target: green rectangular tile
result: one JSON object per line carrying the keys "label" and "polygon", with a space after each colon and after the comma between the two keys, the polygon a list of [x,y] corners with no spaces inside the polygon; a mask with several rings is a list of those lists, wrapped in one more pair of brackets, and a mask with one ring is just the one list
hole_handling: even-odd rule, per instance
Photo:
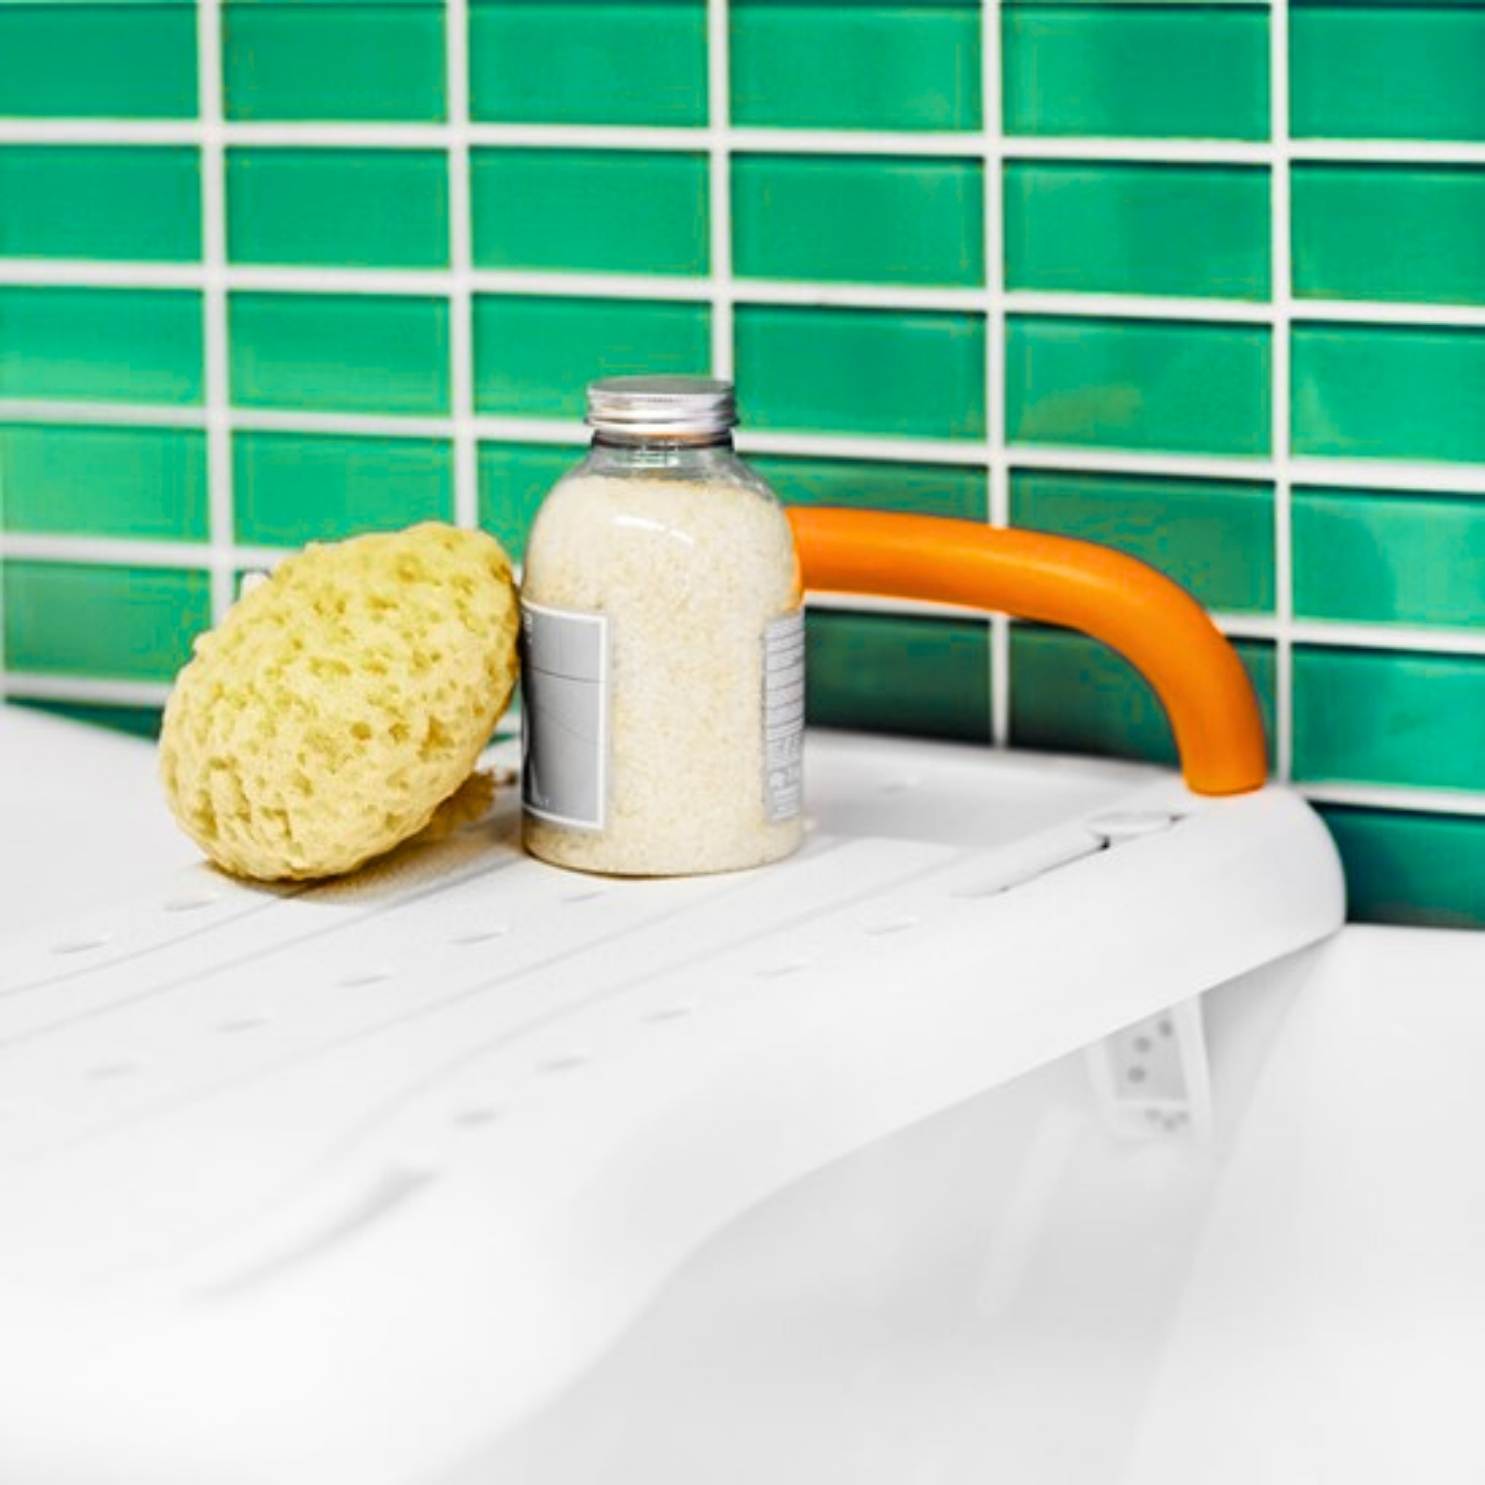
{"label": "green rectangular tile", "polygon": [[744,425],[766,428],[954,438],[982,438],[986,428],[985,321],[979,314],[739,305],[735,314],[736,366]]}
{"label": "green rectangular tile", "polygon": [[990,667],[989,624],[976,620],[951,620],[821,610],[808,614],[806,629],[806,710],[810,724],[979,742],[990,741]]}
{"label": "green rectangular tile", "polygon": [[449,308],[446,300],[409,296],[379,296],[234,293],[228,298],[231,398],[238,406],[437,415],[449,409]]}
{"label": "green rectangular tile", "polygon": [[858,509],[900,511],[980,521],[988,519],[987,478],[985,468],[859,460],[750,456],[747,462],[768,481],[786,504],[806,506],[840,506]]}
{"label": "green rectangular tile", "polygon": [[443,151],[347,149],[235,148],[228,151],[226,165],[228,256],[240,263],[423,268],[444,267],[449,261],[448,184]]}
{"label": "green rectangular tile", "polygon": [[1230,166],[1008,160],[1004,172],[1006,286],[1011,289],[1266,299],[1270,283],[1269,179],[1267,170]]}
{"label": "green rectangular tile", "polygon": [[1485,499],[1400,492],[1358,491],[1330,488],[1297,488],[1292,495],[1294,610],[1298,617],[1353,622],[1485,627]]}
{"label": "green rectangular tile", "polygon": [[471,155],[473,258],[478,267],[701,275],[709,269],[708,161],[704,154],[675,151],[645,152],[613,150],[481,149]]}
{"label": "green rectangular tile", "polygon": [[674,126],[707,123],[706,0],[474,0],[470,7],[470,100],[472,117],[479,121]]}
{"label": "green rectangular tile", "polygon": [[256,431],[237,433],[233,440],[233,484],[236,540],[248,544],[297,547],[311,540],[337,540],[369,531],[396,529],[425,520],[453,520],[452,447],[443,441],[407,438],[339,437]]}
{"label": "green rectangular tile", "polygon": [[1296,137],[1485,139],[1485,88],[1481,81],[1485,44],[1485,11],[1478,4],[1398,5],[1378,6],[1293,0],[1290,27],[1290,130]]}
{"label": "green rectangular tile", "polygon": [[153,741],[159,737],[162,715],[161,708],[85,704],[16,698],[10,703],[83,724]]}
{"label": "green rectangular tile", "polygon": [[1269,132],[1268,6],[1113,5],[1009,4],[1004,7],[1002,32],[1004,127],[1008,134],[1265,139]]}
{"label": "green rectangular tile", "polygon": [[223,11],[223,64],[225,111],[231,120],[439,121],[444,117],[446,66],[442,7],[400,0],[368,0],[352,5],[324,4],[314,0],[277,0],[268,4],[229,0]]}
{"label": "green rectangular tile", "polygon": [[983,163],[961,159],[739,155],[732,164],[734,272],[749,278],[979,286],[985,282]]}
{"label": "green rectangular tile", "polygon": [[[1010,729],[1012,746],[1055,751],[1089,753],[1175,765],[1177,757],[1167,718],[1151,687],[1124,658],[1093,640],[1069,631],[1016,624],[1011,631]],[[1253,683],[1263,716],[1272,765],[1272,740],[1275,729],[1275,665],[1272,645],[1238,641],[1234,646]]]}
{"label": "green rectangular tile", "polygon": [[169,403],[199,403],[203,392],[201,296],[193,291],[83,288],[0,287],[0,397]]}
{"label": "green rectangular tile", "polygon": [[1275,603],[1273,488],[1259,482],[1207,481],[1019,469],[1011,473],[1011,521],[1015,525],[1105,544],[1149,563],[1184,586],[1211,609],[1232,612],[1272,612]]}
{"label": "green rectangular tile", "polygon": [[1485,303],[1485,169],[1467,167],[1362,165],[1349,163],[1296,162],[1292,170],[1292,188],[1294,293],[1304,297],[1468,303]]}
{"label": "green rectangular tile", "polygon": [[1485,330],[1317,323],[1293,326],[1291,364],[1293,391],[1292,436],[1295,453],[1320,456],[1471,460],[1485,459]]}
{"label": "green rectangular tile", "polygon": [[1007,322],[1006,413],[1008,439],[1016,443],[1057,444],[1261,456],[1269,451],[1271,431],[1270,339],[1267,327],[1183,322],[1124,321],[1012,315]]}
{"label": "green rectangular tile", "polygon": [[71,146],[14,145],[0,148],[0,256],[83,258],[122,260],[187,261],[200,258],[202,224],[197,150],[183,147]]}
{"label": "green rectangular tile", "polygon": [[1485,790],[1485,658],[1391,651],[1341,650],[1299,645],[1294,652],[1294,776],[1301,779]]}
{"label": "green rectangular tile", "polygon": [[196,430],[123,427],[93,427],[52,424],[0,425],[0,526],[9,531],[203,541],[208,535],[205,435]]}
{"label": "green rectangular tile", "polygon": [[1339,849],[1346,874],[1348,915],[1354,921],[1401,924],[1426,927],[1485,928],[1485,818],[1321,806],[1321,813]]}
{"label": "green rectangular tile", "polygon": [[473,307],[476,405],[483,411],[552,418],[581,417],[586,383],[600,376],[630,374],[706,374],[710,364],[710,314],[706,304],[525,296],[478,296]]}
{"label": "green rectangular tile", "polygon": [[4,604],[4,650],[9,670],[134,680],[169,680],[189,657],[192,637],[210,624],[210,585],[207,573],[183,569],[139,568],[13,560],[0,564]]}
{"label": "green rectangular tile", "polygon": [[981,126],[980,49],[980,5],[973,0],[900,0],[896,3],[797,3],[793,0],[732,0],[731,10],[731,121],[742,126],[898,130],[973,130]]}
{"label": "green rectangular tile", "polygon": [[120,5],[106,1],[93,4],[0,4],[0,116],[135,118],[187,118],[196,114],[197,79],[195,6],[168,2]]}
{"label": "green rectangular tile", "polygon": [[478,454],[479,494],[480,527],[495,537],[516,562],[524,558],[526,543],[537,509],[555,483],[582,458],[583,450],[579,447],[520,443],[480,443]]}

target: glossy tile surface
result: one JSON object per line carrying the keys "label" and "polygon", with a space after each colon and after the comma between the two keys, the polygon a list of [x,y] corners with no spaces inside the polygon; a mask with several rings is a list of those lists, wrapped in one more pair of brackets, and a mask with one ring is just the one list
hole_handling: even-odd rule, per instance
{"label": "glossy tile surface", "polygon": [[353,4],[324,4],[306,0],[227,0],[223,12],[223,82],[226,117],[236,120],[438,121],[445,115],[445,61],[442,5],[424,0],[359,0]]}
{"label": "glossy tile surface", "polygon": [[582,415],[585,384],[599,376],[634,374],[706,374],[710,365],[709,311],[705,305],[643,300],[598,300],[561,297],[501,297],[477,296],[474,307],[475,398],[480,410],[553,418],[576,418]]}
{"label": "glossy tile surface", "polygon": [[1350,3],[1340,0],[1295,0],[1291,7],[1290,50],[1291,133],[1298,137],[1485,139],[1485,89],[1481,85],[1481,58],[1485,56],[1485,10],[1473,3]]}
{"label": "glossy tile surface", "polygon": [[448,186],[443,152],[249,147],[229,149],[226,161],[228,258],[245,264],[324,265],[424,268],[446,267],[449,258]]}
{"label": "glossy tile surface", "polygon": [[1267,454],[1270,440],[1270,350],[1268,329],[1253,326],[1011,315],[1007,321],[1006,429],[1010,442],[1247,455]]}
{"label": "glossy tile surface", "polygon": [[709,271],[708,165],[706,155],[677,151],[478,149],[471,154],[474,261],[480,267],[696,275]]}
{"label": "glossy tile surface", "polygon": [[197,150],[183,146],[0,145],[0,256],[184,262],[199,258],[201,247],[201,209]]}
{"label": "glossy tile surface", "polygon": [[71,534],[156,540],[205,540],[208,534],[205,436],[198,430],[46,424],[0,424],[0,529],[33,534]]}
{"label": "glossy tile surface", "polygon": [[1268,9],[1266,5],[1129,4],[1121,5],[1010,2],[1004,6],[1002,48],[1005,132],[1015,134],[1263,139],[1268,135]]}
{"label": "glossy tile surface", "polygon": [[958,285],[984,284],[984,166],[977,160],[865,157],[825,159],[816,156],[740,155],[732,163],[734,270],[741,277],[764,279]]}
{"label": "glossy tile surface", "polygon": [[979,128],[982,120],[979,44],[980,7],[976,0],[898,0],[894,3],[823,0],[731,0],[731,111],[733,123],[752,127],[915,130],[966,130]]}
{"label": "glossy tile surface", "polygon": [[1440,167],[1305,163],[1294,166],[1292,182],[1294,292],[1304,297],[1485,304],[1485,167]]}
{"label": "glossy tile surface", "polygon": [[739,305],[735,320],[737,378],[743,419],[755,427],[964,438],[982,437],[986,427],[985,325],[982,315],[933,312],[894,313],[869,309],[826,309]]}
{"label": "glossy tile surface", "polygon": [[1269,188],[1267,171],[1246,167],[1010,160],[1004,170],[1006,285],[1011,289],[1263,299],[1269,295]]}
{"label": "glossy tile surface", "polygon": [[1298,487],[1292,495],[1294,606],[1296,616],[1350,622],[1459,627],[1474,631],[1485,629],[1485,499],[1417,493]]}
{"label": "glossy tile surface", "polygon": [[428,520],[453,519],[453,457],[450,443],[415,438],[361,438],[254,431],[236,433],[232,449],[237,541],[253,545],[297,547],[311,540],[337,540],[369,531],[393,528]]}
{"label": "glossy tile surface", "polygon": [[472,117],[485,121],[676,126],[707,122],[706,0],[586,0],[472,0],[470,7],[470,92]]}
{"label": "glossy tile surface", "polygon": [[314,295],[237,292],[228,297],[231,400],[240,407],[313,408],[331,411],[433,414],[446,412],[449,404],[448,307],[446,300],[411,296]]}
{"label": "glossy tile surface", "polygon": [[178,290],[0,286],[0,397],[182,404],[199,403],[203,389],[201,300],[194,291]]}
{"label": "glossy tile surface", "polygon": [[1485,929],[1485,820],[1475,817],[1330,807],[1322,808],[1322,815],[1338,845],[1346,873],[1349,917],[1356,921],[1411,924],[1419,926]]}
{"label": "glossy tile surface", "polygon": [[1324,456],[1469,461],[1485,458],[1485,330],[1310,323],[1294,325],[1292,340],[1293,442],[1296,453]]}
{"label": "glossy tile surface", "polygon": [[157,3],[121,4],[100,0],[94,4],[0,4],[0,116],[127,118],[187,118],[195,115],[197,104],[196,20],[193,6],[162,0]]}
{"label": "glossy tile surface", "polygon": [[988,627],[984,622],[823,611],[810,613],[807,623],[807,717],[812,725],[846,727],[979,742],[989,741],[990,657]]}
{"label": "glossy tile surface", "polygon": [[0,565],[0,579],[4,586],[4,631],[6,664],[12,671],[93,676],[127,680],[168,680],[189,657],[191,637],[210,623],[209,582],[206,573],[172,568],[129,567],[9,560]]}

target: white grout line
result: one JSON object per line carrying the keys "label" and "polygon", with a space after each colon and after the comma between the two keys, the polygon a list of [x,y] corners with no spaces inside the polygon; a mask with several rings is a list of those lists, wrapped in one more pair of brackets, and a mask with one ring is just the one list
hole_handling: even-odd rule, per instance
{"label": "white grout line", "polygon": [[[230,121],[223,126],[223,143],[232,146],[406,149],[446,150],[457,131],[473,146],[706,151],[712,144],[710,128],[470,123],[466,132],[442,124]],[[1190,138],[1138,138],[1006,135],[1003,150],[1009,158],[1216,164],[1271,164],[1279,155],[1272,142]],[[732,150],[789,153],[975,158],[984,152],[982,136],[974,131],[868,131],[738,128],[728,131]],[[195,145],[201,137],[196,122],[187,120],[0,118],[0,144]],[[1368,163],[1485,165],[1485,142],[1385,139],[1296,139],[1289,153],[1296,160]]]}
{"label": "white grout line", "polygon": [[205,425],[208,480],[208,523],[210,539],[211,606],[214,622],[220,622],[234,599],[231,551],[235,525],[231,437],[229,347],[226,269],[226,201],[222,82],[222,0],[202,0],[197,9],[198,88],[201,159],[202,263]]}
{"label": "white grout line", "polygon": [[734,289],[732,269],[731,169],[729,139],[730,103],[730,6],[727,0],[707,0],[707,23],[709,154],[709,280],[704,284],[711,307],[711,369],[714,376],[726,379],[734,377]]}
{"label": "white grout line", "polygon": [[453,415],[454,515],[456,525],[473,529],[479,522],[477,438],[474,427],[475,405],[472,266],[473,242],[469,132],[468,0],[447,0],[444,8],[447,108],[449,120],[449,141],[445,162],[448,174],[450,395]]}
{"label": "white grout line", "polygon": [[[1005,364],[1007,299],[1004,277],[1005,251],[1002,74],[1002,0],[985,0],[981,7],[981,82],[984,137],[984,242],[986,285],[986,391],[988,406],[988,520],[993,527],[1010,525],[1010,475],[1007,457]],[[1010,625],[1006,615],[998,613],[992,618],[990,634],[990,728],[992,744],[1004,747],[1010,742],[1011,684]]]}
{"label": "white grout line", "polygon": [[1448,789],[1319,782],[1296,785],[1303,795],[1315,803],[1341,805],[1394,812],[1398,811],[1459,816],[1485,817],[1485,793]]}
{"label": "white grout line", "polygon": [[1276,642],[1275,649],[1275,771],[1282,782],[1292,776],[1294,706],[1292,632],[1293,619],[1291,437],[1291,322],[1293,315],[1291,243],[1290,174],[1288,161],[1289,111],[1288,0],[1273,0],[1269,16],[1271,134],[1277,158],[1270,174],[1271,206],[1271,279],[1272,319],[1271,352],[1272,456],[1275,462],[1273,509]]}
{"label": "white grout line", "polygon": [[[818,308],[873,308],[904,312],[981,313],[987,306],[984,288],[734,279],[728,266],[730,247],[720,236],[730,225],[728,149],[720,142],[714,148],[711,175],[712,262],[725,265],[707,277],[472,268],[465,258],[448,269],[366,269],[332,266],[228,265],[215,269],[206,264],[54,259],[0,259],[0,286],[200,290],[219,277],[229,290],[313,295],[444,296],[467,293],[716,303],[720,301]],[[1005,292],[1001,304],[1009,313],[1039,316],[1268,325],[1272,317],[1269,303],[1230,299],[1020,290]],[[1291,318],[1305,322],[1485,329],[1485,305],[1391,301],[1308,300],[1291,301]],[[455,215],[468,214],[467,170],[461,189],[456,171],[468,148],[457,143],[449,147],[451,238]],[[1001,174],[1001,160],[987,144],[985,189],[989,198]]]}

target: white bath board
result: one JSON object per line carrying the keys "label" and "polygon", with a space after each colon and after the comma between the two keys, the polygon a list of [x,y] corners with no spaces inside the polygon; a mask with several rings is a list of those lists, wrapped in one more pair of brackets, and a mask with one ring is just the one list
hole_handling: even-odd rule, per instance
{"label": "white bath board", "polygon": [[611,881],[560,873],[520,855],[510,791],[491,821],[349,883],[299,891],[250,890],[200,868],[139,889],[112,909],[0,943],[0,1478],[35,1485],[130,1478],[150,1485],[425,1480],[559,1387],[599,1351],[705,1237],[755,1202],[827,1161],[1332,932],[1343,915],[1339,869],[1324,827],[1297,797],[1277,787],[1228,799],[1198,799],[1165,770],[827,734],[811,738],[807,772],[814,826],[797,859],[756,873],[685,881]]}

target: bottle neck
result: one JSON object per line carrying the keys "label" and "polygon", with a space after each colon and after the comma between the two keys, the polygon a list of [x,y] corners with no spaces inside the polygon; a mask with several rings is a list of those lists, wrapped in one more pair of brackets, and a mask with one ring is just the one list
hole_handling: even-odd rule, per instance
{"label": "bottle neck", "polygon": [[671,435],[635,437],[614,433],[606,429],[593,435],[588,461],[590,468],[595,472],[643,469],[684,474],[697,474],[732,463],[736,459],[730,432],[711,433],[689,437]]}

